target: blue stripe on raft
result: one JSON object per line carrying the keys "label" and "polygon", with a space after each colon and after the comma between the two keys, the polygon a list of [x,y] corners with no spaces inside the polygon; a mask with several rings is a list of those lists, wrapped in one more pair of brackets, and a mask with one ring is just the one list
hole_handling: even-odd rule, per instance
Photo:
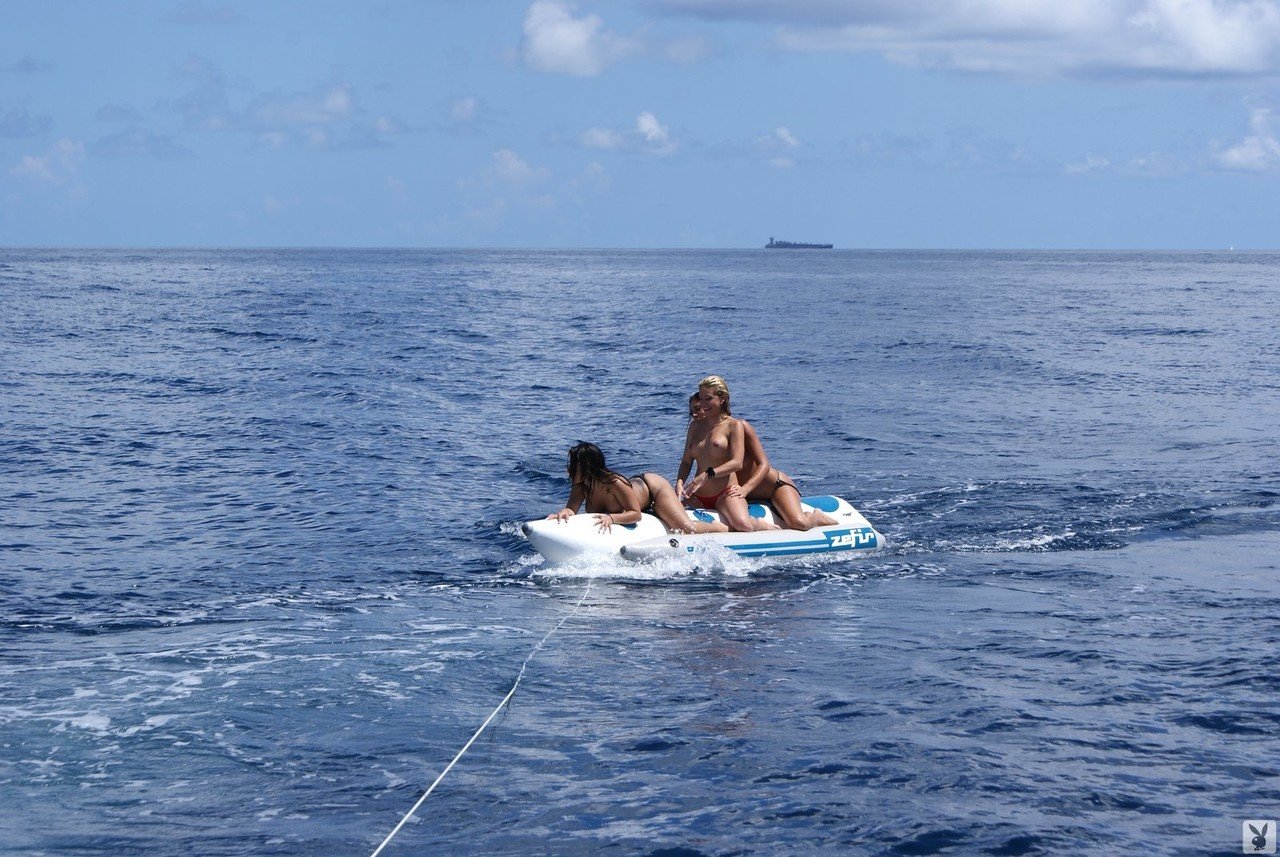
{"label": "blue stripe on raft", "polygon": [[827,539],[810,539],[812,540],[765,543],[755,543],[727,544],[723,546],[736,552],[742,552],[756,550],[771,550],[803,548],[829,549],[831,542]]}
{"label": "blue stripe on raft", "polygon": [[[768,551],[758,550],[749,550],[735,551],[739,555],[745,557],[756,557],[802,555],[809,554],[839,552],[845,552],[855,550],[852,544],[838,547],[821,547],[801,549]],[[868,550],[871,548],[856,548],[860,550]]]}
{"label": "blue stripe on raft", "polygon": [[872,528],[860,528],[824,532],[821,538],[780,542],[725,544],[725,547],[743,556],[774,555],[789,553],[808,553],[828,551],[859,550],[870,550],[876,548],[879,543],[878,535]]}

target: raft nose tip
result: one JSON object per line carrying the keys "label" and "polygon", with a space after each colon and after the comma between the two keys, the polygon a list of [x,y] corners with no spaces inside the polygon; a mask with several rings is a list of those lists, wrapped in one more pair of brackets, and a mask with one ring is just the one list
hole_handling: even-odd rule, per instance
{"label": "raft nose tip", "polygon": [[528,537],[530,530],[530,523],[526,522],[520,525],[520,530],[521,534]]}

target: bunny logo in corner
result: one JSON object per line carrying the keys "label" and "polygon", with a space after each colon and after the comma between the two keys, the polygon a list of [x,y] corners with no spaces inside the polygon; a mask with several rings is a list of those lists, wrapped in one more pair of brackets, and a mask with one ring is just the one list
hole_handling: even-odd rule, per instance
{"label": "bunny logo in corner", "polygon": [[1247,820],[1242,823],[1242,852],[1248,854],[1276,854],[1275,820]]}

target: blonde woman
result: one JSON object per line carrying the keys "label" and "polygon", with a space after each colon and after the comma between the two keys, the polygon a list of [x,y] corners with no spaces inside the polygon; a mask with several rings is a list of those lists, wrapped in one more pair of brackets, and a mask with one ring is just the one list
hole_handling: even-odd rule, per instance
{"label": "blonde woman", "polygon": [[[699,383],[697,405],[701,410],[701,418],[692,420],[687,431],[684,453],[680,464],[675,489],[681,500],[694,499],[705,509],[713,509],[719,512],[722,520],[734,531],[771,530],[780,528],[776,525],[750,516],[746,499],[740,491],[737,475],[742,469],[744,460],[744,431],[740,422],[731,416],[729,390],[724,380],[718,376],[708,376]],[[696,462],[696,476],[685,483]]]}
{"label": "blonde woman", "polygon": [[[788,529],[807,530],[814,527],[835,525],[837,521],[819,510],[803,511],[800,491],[788,475],[772,465],[754,428],[748,421],[739,417],[734,419],[741,424],[743,431],[743,466],[737,475],[738,485],[730,489],[731,494],[737,494],[749,502],[770,503],[778,520]],[[702,416],[698,395],[690,398],[691,418],[699,420]]]}

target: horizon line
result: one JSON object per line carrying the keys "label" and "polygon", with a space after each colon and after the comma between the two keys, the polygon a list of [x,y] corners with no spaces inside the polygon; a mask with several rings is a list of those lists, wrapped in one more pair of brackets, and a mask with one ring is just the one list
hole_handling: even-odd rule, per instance
{"label": "horizon line", "polygon": [[[69,251],[100,250],[105,251],[224,250],[298,251],[335,250],[370,251],[374,250],[415,251],[543,251],[554,252],[577,251],[688,252],[745,252],[772,249],[763,245],[741,246],[638,246],[580,245],[409,245],[387,244],[352,245],[332,244],[263,245],[199,244],[23,244],[0,245],[0,252],[15,251]],[[1280,247],[1061,247],[1044,246],[968,247],[925,246],[883,247],[836,246],[826,249],[830,252],[855,252],[874,253],[897,252],[1100,252],[1239,253],[1280,252]]]}

